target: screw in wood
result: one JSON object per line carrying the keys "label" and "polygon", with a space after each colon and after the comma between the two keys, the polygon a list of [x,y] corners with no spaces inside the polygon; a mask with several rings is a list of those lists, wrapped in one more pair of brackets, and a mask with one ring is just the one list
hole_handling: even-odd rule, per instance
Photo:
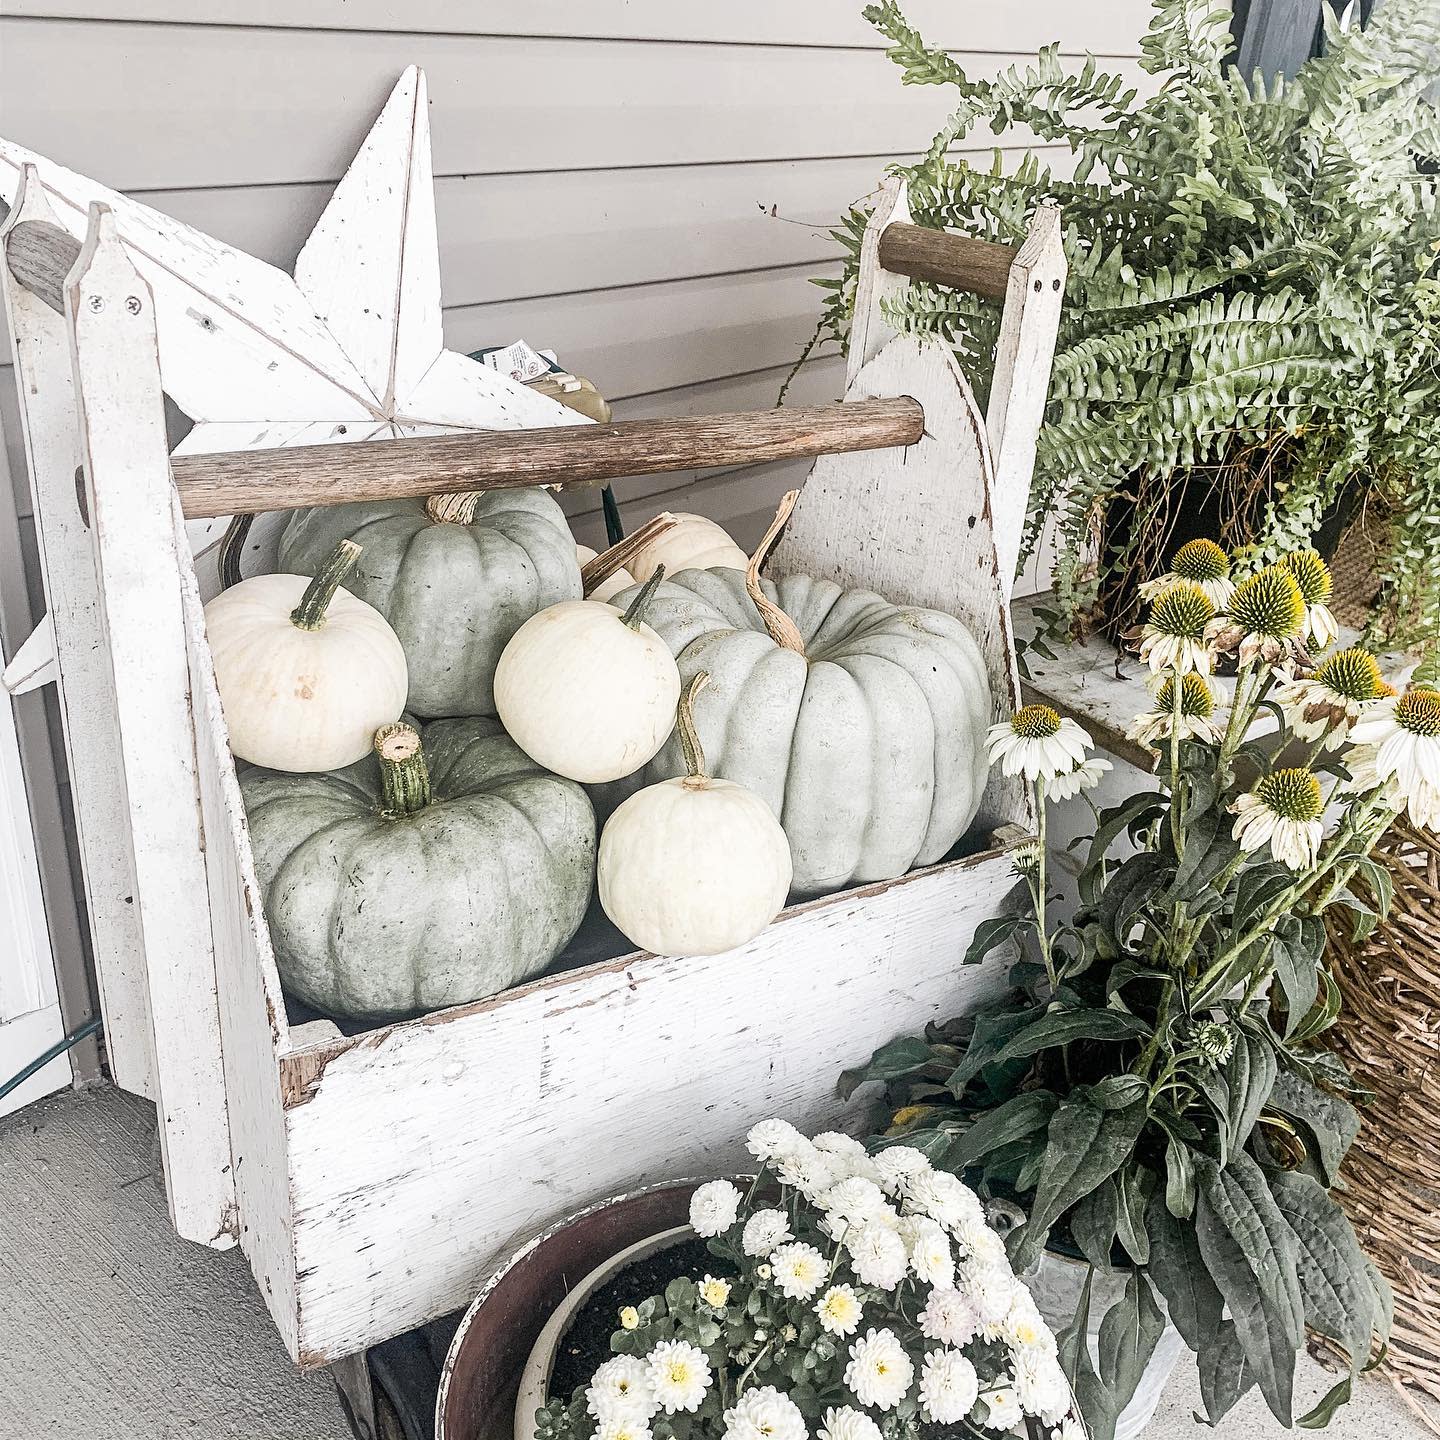
{"label": "screw in wood", "polygon": [[105,301],[102,296],[96,294],[88,297],[88,307],[92,312],[97,313],[103,310]]}
{"label": "screw in wood", "polygon": [[132,295],[127,297],[125,303],[127,311],[131,316],[140,314],[142,307],[141,299],[137,296]]}

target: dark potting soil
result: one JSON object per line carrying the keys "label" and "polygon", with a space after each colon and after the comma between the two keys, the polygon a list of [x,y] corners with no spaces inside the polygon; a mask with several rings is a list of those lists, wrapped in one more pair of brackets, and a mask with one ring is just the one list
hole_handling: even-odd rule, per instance
{"label": "dark potting soil", "polygon": [[580,1309],[560,1342],[550,1384],[550,1395],[568,1401],[577,1387],[588,1384],[596,1369],[613,1355],[609,1338],[619,1327],[618,1313],[624,1306],[640,1304],[645,1299],[662,1294],[671,1280],[685,1276],[698,1281],[707,1274],[720,1278],[731,1278],[734,1269],[710,1252],[704,1239],[690,1239],[627,1266],[591,1296]]}

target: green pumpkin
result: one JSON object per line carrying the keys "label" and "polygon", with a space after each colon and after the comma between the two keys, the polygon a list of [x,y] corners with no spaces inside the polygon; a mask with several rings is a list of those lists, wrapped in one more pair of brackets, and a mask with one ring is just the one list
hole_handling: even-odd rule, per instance
{"label": "green pumpkin", "polygon": [[512,489],[410,500],[363,502],[297,511],[287,523],[280,540],[277,569],[282,573],[312,575],[343,539],[353,539],[363,550],[345,588],[381,612],[400,638],[409,671],[409,710],[424,717],[494,715],[493,677],[502,650],[519,627],[542,608],[582,596],[576,546],[558,503],[542,489]]}
{"label": "green pumpkin", "polygon": [[[941,859],[964,834],[977,813],[988,773],[983,740],[992,716],[990,686],[981,650],[963,622],[939,611],[893,605],[877,594],[801,575],[755,583],[765,614],[756,606],[741,570],[688,570],[658,586],[644,619],[669,645],[686,685],[702,669],[712,678],[695,702],[694,720],[712,777],[733,781],[761,794],[779,819],[792,849],[794,892],[803,896],[890,878]],[[686,774],[679,739],[673,735],[643,773],[649,782]],[[612,603],[624,607],[636,591],[616,595]]]}
{"label": "green pumpkin", "polygon": [[280,976],[288,991],[323,1014],[372,1022],[475,1000],[529,979],[547,967],[575,934],[591,897],[596,851],[595,815],[581,786],[540,769],[489,718],[435,721],[419,733],[401,723],[377,731],[375,754],[334,773],[297,774],[250,768],[240,775],[257,870]]}

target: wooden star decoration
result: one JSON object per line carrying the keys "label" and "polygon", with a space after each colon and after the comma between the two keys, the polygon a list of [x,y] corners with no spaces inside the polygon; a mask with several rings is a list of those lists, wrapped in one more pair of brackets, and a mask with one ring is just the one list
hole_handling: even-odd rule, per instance
{"label": "wooden star decoration", "polygon": [[[93,201],[109,204],[133,262],[154,291],[162,383],[171,400],[195,423],[174,454],[289,447],[435,433],[589,423],[584,416],[444,345],[426,80],[421,69],[406,68],[295,261],[294,276],[0,138],[0,196],[13,203],[24,165],[35,165],[58,222],[80,238]],[[49,624],[43,621],[6,670],[6,687],[17,693],[51,678]],[[217,543],[229,522],[225,517],[189,522],[191,544],[197,555]]]}

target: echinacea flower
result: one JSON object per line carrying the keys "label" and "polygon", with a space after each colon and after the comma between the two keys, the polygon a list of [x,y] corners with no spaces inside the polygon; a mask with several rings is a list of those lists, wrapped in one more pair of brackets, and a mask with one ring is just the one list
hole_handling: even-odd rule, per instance
{"label": "echinacea flower", "polygon": [[647,1422],[657,1409],[657,1403],[650,1380],[649,1369],[645,1361],[636,1356],[615,1356],[598,1367],[586,1391],[587,1409],[601,1423],[625,1420]]}
{"label": "echinacea flower", "polygon": [[1061,802],[1070,800],[1081,793],[1093,789],[1112,768],[1110,761],[1097,756],[1091,756],[1067,775],[1058,775],[1046,783],[1046,797]]}
{"label": "echinacea flower", "polygon": [[792,1400],[772,1385],[749,1388],[737,1399],[735,1405],[723,1412],[723,1440],[806,1440],[808,1432],[802,1413]]}
{"label": "echinacea flower", "polygon": [[754,1257],[767,1254],[793,1238],[786,1213],[777,1209],[763,1209],[754,1212],[747,1221],[742,1232],[741,1245],[745,1254]]}
{"label": "echinacea flower", "polygon": [[863,1304],[852,1287],[847,1284],[838,1284],[830,1287],[817,1301],[814,1308],[822,1327],[827,1333],[838,1336],[847,1336],[857,1329],[863,1314]]}
{"label": "echinacea flower", "polygon": [[1231,561],[1224,549],[1211,539],[1200,538],[1186,542],[1174,553],[1168,573],[1139,586],[1139,594],[1143,600],[1150,601],[1172,584],[1183,581],[1197,586],[1218,610],[1226,605],[1235,587],[1231,577]]}
{"label": "echinacea flower", "polygon": [[800,1241],[779,1247],[769,1258],[776,1285],[789,1299],[807,1299],[814,1295],[824,1283],[828,1272],[824,1256],[812,1245]]}
{"label": "echinacea flower", "polygon": [[1025,841],[1016,845],[1010,856],[1012,869],[1017,877],[1025,879],[1039,874],[1045,851],[1038,841]]}
{"label": "echinacea flower", "polygon": [[1233,1052],[1236,1038],[1234,1030],[1222,1021],[1208,1020],[1197,1025],[1192,1033],[1190,1043],[1202,1059],[1213,1068],[1218,1068],[1226,1064]]}
{"label": "echinacea flower", "polygon": [[1273,693],[1294,736],[1308,742],[1322,738],[1325,750],[1339,749],[1346,741],[1353,726],[1371,703],[1392,693],[1383,680],[1375,657],[1361,648],[1348,648],[1322,660],[1310,676],[1287,681]]}
{"label": "echinacea flower", "polygon": [[1058,776],[1067,775],[1083,762],[1093,743],[1086,731],[1072,720],[1062,717],[1049,705],[1032,704],[1022,707],[1009,721],[991,726],[986,734],[987,757],[992,764],[999,760],[1005,776],[1023,775],[1027,781],[1052,781]]}
{"label": "echinacea flower", "polygon": [[690,1226],[702,1237],[713,1238],[725,1232],[736,1220],[742,1199],[740,1191],[728,1181],[716,1180],[700,1185],[692,1195],[689,1211]]}
{"label": "echinacea flower", "polygon": [[1297,580],[1289,570],[1275,564],[1239,582],[1224,613],[1209,624],[1206,633],[1218,652],[1237,650],[1242,665],[1259,658],[1266,665],[1283,668],[1300,659],[1308,659],[1302,639],[1308,612]]}
{"label": "echinacea flower", "polygon": [[1323,833],[1324,804],[1319,780],[1309,768],[1277,769],[1261,777],[1250,792],[1241,795],[1230,808],[1237,818],[1231,834],[1245,852],[1252,852],[1268,845],[1274,859],[1294,870],[1310,869],[1315,863]]}
{"label": "echinacea flower", "polygon": [[1399,696],[1378,699],[1350,729],[1354,746],[1347,758],[1354,789],[1365,793],[1383,786],[1388,799],[1398,808],[1402,803],[1413,823],[1424,828],[1440,828],[1440,691],[1419,686]]}
{"label": "echinacea flower", "polygon": [[1158,742],[1168,740],[1173,727],[1181,740],[1193,739],[1212,744],[1219,743],[1222,731],[1215,719],[1218,695],[1204,675],[1194,672],[1183,674],[1180,687],[1180,708],[1179,725],[1175,725],[1174,706],[1175,687],[1173,675],[1167,676],[1155,691],[1153,708],[1138,715],[1127,732],[1127,737],[1153,750],[1158,749]]}
{"label": "echinacea flower", "polygon": [[1279,562],[1296,580],[1306,607],[1305,633],[1317,649],[1324,650],[1338,637],[1339,626],[1328,607],[1333,591],[1333,583],[1329,567],[1314,549],[1302,549],[1286,553]]}
{"label": "echinacea flower", "polygon": [[819,1440],[882,1440],[882,1433],[873,1419],[851,1406],[826,1408],[823,1424],[819,1431]]}
{"label": "echinacea flower", "polygon": [[689,1341],[661,1341],[650,1353],[646,1362],[651,1391],[658,1406],[670,1414],[682,1411],[692,1413],[698,1409],[712,1383],[711,1369],[704,1352]]}
{"label": "echinacea flower", "polygon": [[956,1424],[966,1417],[978,1398],[979,1382],[973,1363],[959,1350],[946,1348],[927,1352],[922,1363],[919,1393],[922,1415],[928,1422],[944,1425]]}
{"label": "echinacea flower", "polygon": [[1167,585],[1155,595],[1146,622],[1126,633],[1125,640],[1138,646],[1139,658],[1155,673],[1168,670],[1209,674],[1213,666],[1213,656],[1207,641],[1207,628],[1214,620],[1217,612],[1215,604],[1197,584],[1181,580]]}
{"label": "echinacea flower", "polygon": [[844,1373],[845,1384],[862,1405],[887,1411],[898,1405],[907,1393],[914,1377],[913,1362],[892,1330],[871,1328],[866,1336],[853,1342],[849,1348],[850,1358]]}

